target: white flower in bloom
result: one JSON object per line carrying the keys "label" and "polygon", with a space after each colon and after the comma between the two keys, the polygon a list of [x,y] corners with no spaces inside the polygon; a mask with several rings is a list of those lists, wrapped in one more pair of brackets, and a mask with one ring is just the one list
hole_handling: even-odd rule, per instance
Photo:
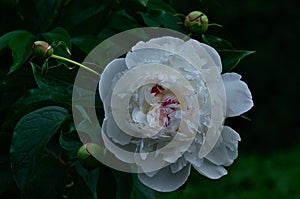
{"label": "white flower in bloom", "polygon": [[231,165],[238,154],[237,150],[240,139],[239,134],[229,127],[223,125],[225,118],[237,116],[249,110],[253,105],[252,96],[245,82],[241,81],[241,76],[235,73],[229,73],[221,74],[222,69],[220,57],[214,49],[193,39],[186,41],[171,37],[154,38],[147,42],[140,42],[133,47],[131,52],[127,53],[126,57],[114,60],[107,66],[101,76],[99,87],[100,96],[103,102],[105,113],[105,117],[102,127],[102,135],[105,145],[117,158],[130,165],[134,165],[140,181],[146,185],[156,190],[165,192],[175,190],[185,183],[188,177],[192,165],[200,174],[216,180],[227,173],[224,167]]}

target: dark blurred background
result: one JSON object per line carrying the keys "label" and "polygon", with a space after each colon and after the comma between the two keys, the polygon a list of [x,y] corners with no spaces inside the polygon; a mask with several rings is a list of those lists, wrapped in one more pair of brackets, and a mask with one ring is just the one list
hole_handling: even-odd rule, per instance
{"label": "dark blurred background", "polygon": [[243,140],[241,146],[243,150],[258,151],[261,153],[270,152],[275,152],[299,146],[300,130],[298,123],[299,113],[299,109],[297,105],[299,101],[299,78],[300,66],[297,59],[299,56],[300,17],[299,10],[299,2],[290,0],[286,1],[279,0],[275,1],[268,0],[262,1],[257,0],[245,1],[222,1],[220,13],[215,16],[216,21],[224,24],[224,37],[233,42],[237,48],[244,48],[255,50],[256,53],[242,61],[240,65],[235,70],[242,75],[252,91],[255,105],[253,109],[248,113],[253,122],[247,123],[241,122],[242,125],[237,127],[242,136]]}
{"label": "dark blurred background", "polygon": [[[227,123],[240,133],[242,140],[240,144],[239,157],[229,169],[229,174],[218,182],[199,177],[199,175],[193,175],[190,181],[195,183],[187,186],[193,189],[198,189],[198,191],[187,191],[179,197],[174,194],[168,198],[200,198],[202,193],[202,198],[300,198],[299,184],[300,172],[300,138],[299,109],[298,104],[300,100],[299,93],[300,78],[299,47],[300,26],[299,1],[293,0],[263,0],[225,0],[215,1],[202,1],[211,2],[198,9],[206,13],[209,18],[210,22],[221,24],[223,28],[210,28],[207,34],[214,33],[228,40],[238,49],[253,50],[257,52],[242,60],[234,71],[242,75],[242,79],[247,83],[252,93],[254,101],[254,107],[246,114],[251,118],[251,122],[241,118],[228,119]],[[177,1],[179,10],[183,1]]]}

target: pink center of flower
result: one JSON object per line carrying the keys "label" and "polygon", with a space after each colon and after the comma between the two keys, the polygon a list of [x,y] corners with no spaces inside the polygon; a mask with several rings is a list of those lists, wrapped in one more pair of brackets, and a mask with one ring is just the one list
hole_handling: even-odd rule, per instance
{"label": "pink center of flower", "polygon": [[162,95],[161,97],[162,99],[160,109],[160,114],[159,119],[162,123],[164,127],[165,127],[169,126],[172,118],[171,114],[172,115],[176,111],[178,106],[176,105],[180,104],[178,100],[177,100],[175,96],[170,97],[170,96],[165,97],[167,92],[165,88],[164,88],[160,85],[156,84],[156,85],[152,87],[151,92],[152,94],[153,92],[154,96]]}
{"label": "pink center of flower", "polygon": [[152,93],[156,94],[155,95],[156,97],[159,93],[160,94],[164,91],[166,90],[160,85],[156,84],[156,85],[152,87],[151,92]]}

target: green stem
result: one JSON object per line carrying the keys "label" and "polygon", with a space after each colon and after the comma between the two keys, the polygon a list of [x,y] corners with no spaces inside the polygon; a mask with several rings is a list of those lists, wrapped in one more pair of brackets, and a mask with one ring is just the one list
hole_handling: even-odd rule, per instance
{"label": "green stem", "polygon": [[74,61],[67,58],[63,57],[53,54],[50,56],[52,58],[61,60],[66,61],[68,62],[76,65],[83,68],[88,71],[93,73],[94,74],[98,76],[100,76],[100,74],[92,69],[84,65]]}

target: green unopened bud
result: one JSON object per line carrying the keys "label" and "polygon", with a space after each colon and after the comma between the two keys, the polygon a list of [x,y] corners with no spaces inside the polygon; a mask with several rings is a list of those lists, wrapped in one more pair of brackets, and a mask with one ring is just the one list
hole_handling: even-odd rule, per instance
{"label": "green unopened bud", "polygon": [[100,164],[100,163],[95,157],[96,155],[101,153],[103,151],[99,145],[94,143],[87,143],[85,144],[79,148],[77,155],[79,161],[85,169],[91,170],[96,168],[101,165]]}
{"label": "green unopened bud", "polygon": [[42,41],[35,41],[32,48],[33,48],[33,54],[38,57],[41,58],[46,59],[50,57],[54,52],[54,50],[51,45],[46,42]]}
{"label": "green unopened bud", "polygon": [[201,34],[205,32],[208,28],[208,24],[209,22],[207,16],[203,13],[199,11],[194,11],[190,13],[186,16],[184,23],[185,26],[191,33],[196,34]]}

